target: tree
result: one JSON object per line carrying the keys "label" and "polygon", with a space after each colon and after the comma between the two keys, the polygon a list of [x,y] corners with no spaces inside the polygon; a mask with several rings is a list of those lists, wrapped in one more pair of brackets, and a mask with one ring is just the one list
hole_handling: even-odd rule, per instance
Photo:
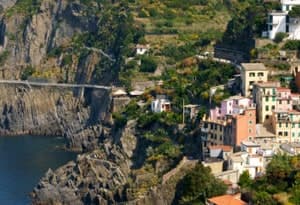
{"label": "tree", "polygon": [[143,56],[141,59],[141,64],[140,71],[143,72],[153,72],[155,71],[157,67],[157,63],[156,62],[152,57],[148,56]]}
{"label": "tree", "polygon": [[244,171],[240,176],[239,180],[238,185],[243,188],[247,188],[250,187],[251,183],[252,185],[252,179],[251,181],[250,175],[248,171]]}
{"label": "tree", "polygon": [[292,183],[292,181],[290,177],[291,176],[292,168],[290,164],[290,159],[288,156],[284,155],[277,155],[273,157],[266,170],[266,175],[269,183],[274,185],[280,190],[284,190],[286,189],[288,185]]}
{"label": "tree", "polygon": [[289,12],[289,16],[293,18],[295,18],[300,17],[300,6],[293,6],[292,10]]}
{"label": "tree", "polygon": [[253,198],[253,204],[258,205],[277,205],[277,202],[273,199],[271,195],[264,191],[260,191],[262,192],[256,192]]}
{"label": "tree", "polygon": [[282,40],[288,35],[286,33],[282,32],[278,32],[275,37],[274,40],[274,42],[278,43],[282,42]]}
{"label": "tree", "polygon": [[215,178],[212,174],[210,168],[206,167],[205,167],[200,163],[198,164],[197,164],[195,168],[185,176],[179,184],[177,189],[179,192],[177,196],[179,200],[179,204],[193,204],[194,202],[203,203],[207,200],[206,199],[211,197],[225,194],[225,193],[227,189],[226,185],[221,181],[220,180]]}

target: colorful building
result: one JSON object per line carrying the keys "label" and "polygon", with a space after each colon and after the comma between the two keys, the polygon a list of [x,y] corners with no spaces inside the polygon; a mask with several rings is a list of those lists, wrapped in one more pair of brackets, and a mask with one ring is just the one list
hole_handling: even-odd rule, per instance
{"label": "colorful building", "polygon": [[202,120],[202,134],[206,142],[204,146],[217,145],[230,145],[234,147],[240,146],[241,141],[254,138],[256,134],[256,107],[249,98],[239,96],[235,96],[225,100],[221,102],[221,108],[212,109],[210,113],[211,113],[211,117],[206,118],[205,116]]}
{"label": "colorful building", "polygon": [[277,101],[277,91],[276,89],[280,86],[280,82],[266,82],[262,83],[258,83],[254,84],[253,93],[253,100],[255,104],[256,102],[256,107],[257,119],[258,123],[263,123],[267,124],[271,122],[270,121],[272,115],[272,111],[276,109]]}
{"label": "colorful building", "polygon": [[277,142],[281,143],[296,142],[300,142],[300,113],[299,111],[291,110],[289,111],[285,110],[277,110],[273,112],[272,121],[272,125],[274,130],[276,134],[276,138]]}
{"label": "colorful building", "polygon": [[222,101],[221,103],[221,107],[216,107],[215,109],[211,109],[210,112],[210,118],[215,120],[224,118],[227,115],[231,115],[243,113],[243,108],[250,106],[253,104],[251,99],[245,97],[239,96],[233,96],[229,98]]}
{"label": "colorful building", "polygon": [[241,86],[242,94],[247,97],[251,96],[252,94],[253,84],[256,83],[263,82],[267,82],[268,80],[268,71],[264,65],[265,64],[259,63],[242,63],[241,72],[241,79],[242,81]]}

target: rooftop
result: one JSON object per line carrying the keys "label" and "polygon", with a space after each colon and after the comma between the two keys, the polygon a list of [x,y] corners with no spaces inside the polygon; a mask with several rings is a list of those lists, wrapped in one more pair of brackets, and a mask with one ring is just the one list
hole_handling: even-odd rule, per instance
{"label": "rooftop", "polygon": [[268,125],[258,124],[256,124],[256,137],[259,138],[267,138],[265,137],[271,138],[275,137],[275,134],[273,132],[272,126]]}
{"label": "rooftop", "polygon": [[200,106],[201,105],[195,104],[187,104],[189,105],[184,105],[185,108],[196,108]]}
{"label": "rooftop", "polygon": [[282,92],[288,92],[292,91],[288,88],[283,87],[280,87],[276,88],[277,91]]}
{"label": "rooftop", "polygon": [[237,100],[246,99],[250,99],[248,98],[243,96],[235,95],[236,96],[232,96],[224,100],[224,101],[233,100]]}
{"label": "rooftop", "polygon": [[209,149],[212,149],[210,150],[215,149],[221,149],[225,152],[230,152],[234,149],[233,148],[232,146],[224,145],[212,145],[214,146],[209,146]]}
{"label": "rooftop", "polygon": [[248,147],[259,147],[261,146],[256,143],[252,141],[242,141],[242,144]]}
{"label": "rooftop", "polygon": [[241,64],[243,69],[246,71],[267,71],[266,66],[265,68],[264,64],[260,63],[243,63]]}
{"label": "rooftop", "polygon": [[145,49],[149,49],[150,47],[150,45],[148,44],[144,45],[142,44],[138,44],[137,43],[136,48]]}
{"label": "rooftop", "polygon": [[237,198],[237,196],[229,195],[223,195],[221,196],[213,197],[208,199],[208,202],[212,203],[216,205],[246,205],[247,203]]}
{"label": "rooftop", "polygon": [[280,83],[276,81],[272,82],[274,81],[267,81],[269,82],[265,82],[255,83],[255,85],[257,85],[259,87],[265,88],[276,87],[276,88],[280,86]]}
{"label": "rooftop", "polygon": [[127,92],[125,90],[119,89],[115,91],[114,91],[112,95],[114,96],[118,96],[127,95]]}

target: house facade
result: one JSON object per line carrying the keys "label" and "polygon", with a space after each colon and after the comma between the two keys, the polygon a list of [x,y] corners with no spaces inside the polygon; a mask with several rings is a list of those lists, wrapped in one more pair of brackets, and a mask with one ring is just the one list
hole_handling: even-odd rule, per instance
{"label": "house facade", "polygon": [[167,96],[162,95],[158,95],[156,99],[151,102],[151,108],[152,112],[160,113],[161,112],[166,112],[171,111],[171,102],[165,97]]}
{"label": "house facade", "polygon": [[210,110],[211,115],[207,119],[205,116],[202,120],[202,125],[201,131],[205,141],[204,146],[218,145],[223,145],[221,144],[229,145],[234,147],[239,146],[243,140],[251,139],[255,137],[256,133],[256,107],[249,98],[238,96],[233,96],[233,97],[226,99],[221,102],[221,108],[217,108]]}
{"label": "house facade", "polygon": [[296,142],[300,142],[300,112],[298,111],[292,110],[288,111],[278,110],[273,113],[272,120],[272,125],[274,130],[276,134],[276,138],[277,142],[282,143]]}
{"label": "house facade", "polygon": [[267,82],[268,80],[268,71],[265,66],[261,63],[242,63],[241,74],[241,81],[242,79],[241,88],[242,93],[245,97],[249,97],[252,95],[253,85],[253,84],[261,82]]}
{"label": "house facade", "polygon": [[216,107],[215,109],[211,109],[210,112],[210,118],[215,120],[217,119],[221,119],[225,117],[228,115],[240,114],[243,112],[243,108],[245,108],[253,104],[251,99],[245,97],[239,96],[233,96],[229,98],[222,101],[221,103],[221,107]]}
{"label": "house facade", "polygon": [[293,18],[289,16],[289,12],[292,10],[293,6],[297,6],[300,5],[300,0],[281,0],[281,11],[273,11],[269,13],[268,14],[267,28],[268,28],[267,34],[270,39],[275,39],[277,33],[281,32],[287,34],[289,39],[293,39],[298,40],[300,39],[300,18]]}
{"label": "house facade", "polygon": [[254,84],[253,95],[253,99],[257,106],[256,105],[257,119],[258,123],[270,123],[271,115],[272,117],[272,111],[276,110],[277,100],[277,94],[276,90],[280,85],[280,83],[276,82],[266,82],[262,83],[258,83]]}

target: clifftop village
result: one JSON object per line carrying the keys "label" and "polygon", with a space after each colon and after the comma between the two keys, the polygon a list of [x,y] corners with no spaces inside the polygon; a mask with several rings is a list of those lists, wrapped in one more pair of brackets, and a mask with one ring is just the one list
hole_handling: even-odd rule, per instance
{"label": "clifftop village", "polygon": [[[211,167],[212,172],[216,177],[226,181],[230,188],[227,195],[212,198],[207,201],[207,204],[212,205],[247,204],[234,194],[238,193],[238,188],[237,184],[240,176],[243,172],[248,171],[251,178],[255,178],[264,174],[266,166],[275,154],[284,153],[288,155],[296,155],[300,153],[300,64],[294,63],[290,63],[290,59],[286,58],[285,51],[282,51],[285,61],[291,64],[290,76],[286,77],[282,77],[279,81],[270,80],[270,77],[273,72],[262,63],[246,63],[236,64],[224,59],[212,58],[210,59],[221,62],[234,64],[239,72],[231,78],[226,85],[222,85],[210,88],[210,97],[212,97],[217,90],[228,89],[237,94],[222,101],[219,107],[210,108],[208,114],[201,119],[199,126],[202,143],[202,163],[206,166]],[[263,33],[263,36],[273,40],[278,32],[283,32],[288,34],[288,39],[300,39],[300,24],[294,19],[289,18],[288,13],[294,5],[300,5],[300,1],[286,0],[281,0],[282,11],[273,12],[269,12],[268,31]],[[164,95],[159,95],[151,102],[151,112],[167,112],[172,110],[172,102]],[[183,119],[189,118],[190,119],[196,118],[200,105],[183,105]],[[125,91],[118,89],[113,92],[115,104],[127,104],[130,100]],[[147,53],[151,45],[136,45],[136,55],[143,55]],[[288,87],[294,78],[298,92],[294,93]],[[129,93],[131,97],[142,95],[143,91],[137,89]],[[204,55],[202,56],[197,56],[199,60],[209,58]],[[117,106],[113,109],[118,109]]]}

